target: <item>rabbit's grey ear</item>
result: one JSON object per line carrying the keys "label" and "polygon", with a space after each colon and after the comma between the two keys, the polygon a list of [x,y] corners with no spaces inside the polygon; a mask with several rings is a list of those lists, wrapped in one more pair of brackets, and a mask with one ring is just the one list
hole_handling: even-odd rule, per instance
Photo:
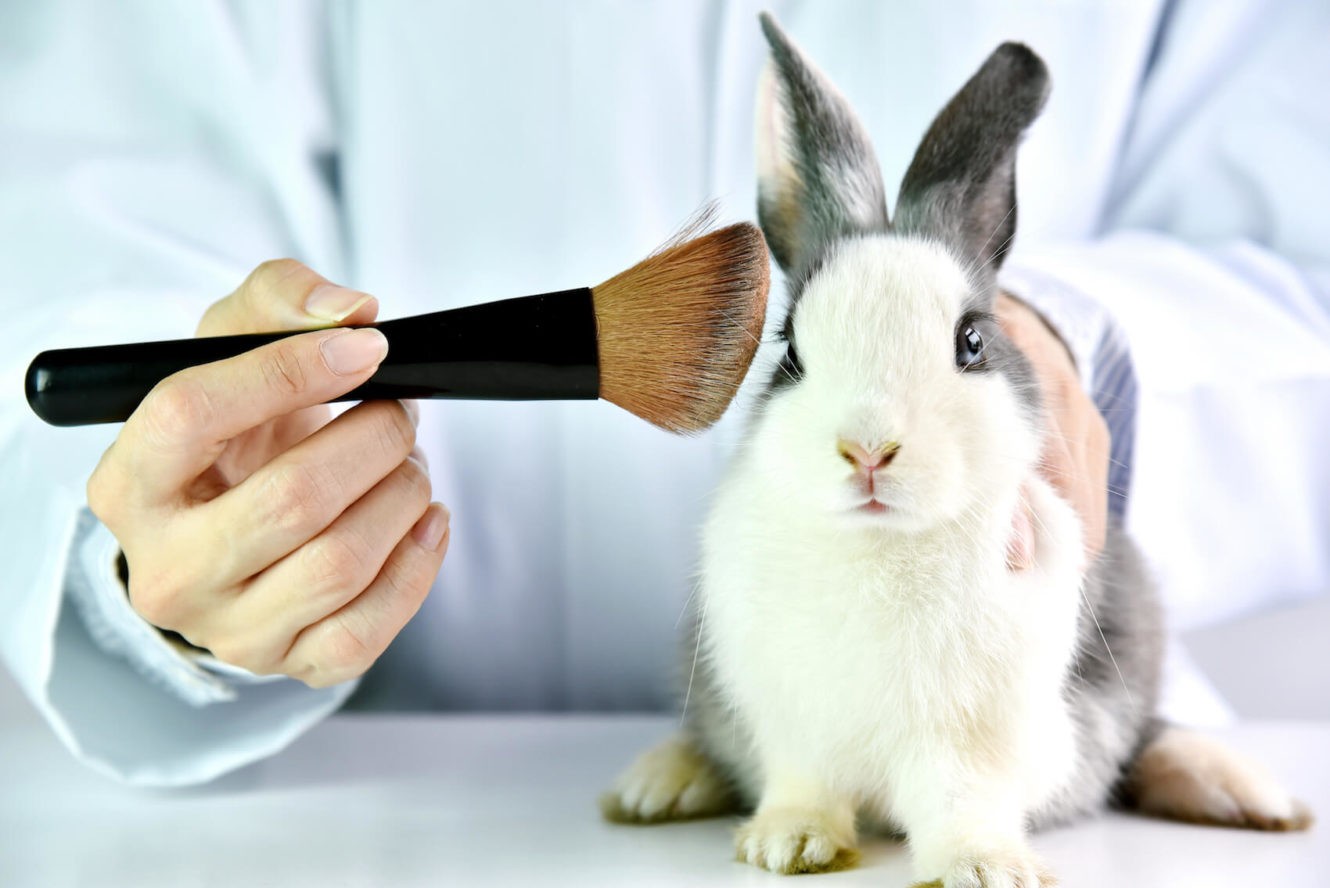
{"label": "rabbit's grey ear", "polygon": [[801,283],[814,271],[827,248],[839,238],[858,233],[887,231],[889,224],[881,176],[871,142],[842,94],[803,54],[768,13],[763,13],[759,19],[771,49],[771,58],[762,75],[757,102],[756,136],[760,225],[779,264],[795,282]]}
{"label": "rabbit's grey ear", "polygon": [[1020,137],[1042,109],[1049,91],[1049,76],[1043,61],[1025,45],[1010,42],[1000,45],[938,115],[927,132],[903,180],[897,211],[896,230],[938,237],[953,247],[964,261],[972,261],[991,280],[1016,231],[1015,156]]}

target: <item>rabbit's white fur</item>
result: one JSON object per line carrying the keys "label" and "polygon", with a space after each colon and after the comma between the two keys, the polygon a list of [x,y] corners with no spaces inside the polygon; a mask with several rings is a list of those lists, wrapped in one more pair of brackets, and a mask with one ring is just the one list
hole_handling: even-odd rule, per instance
{"label": "rabbit's white fur", "polygon": [[[1030,366],[988,315],[996,292],[994,271],[1015,232],[1014,159],[1017,143],[1048,95],[1047,71],[1032,50],[1012,43],[999,47],[935,119],[902,182],[895,221],[889,220],[879,171],[866,133],[846,101],[768,16],[762,19],[774,61],[758,97],[759,218],[793,295],[785,330],[790,343],[716,497],[704,531],[699,589],[688,635],[685,732],[639,758],[601,803],[610,819],[640,822],[715,814],[737,800],[756,809],[735,836],[739,858],[784,873],[834,869],[853,862],[856,818],[862,814],[908,837],[918,875],[953,888],[1037,888],[1053,884],[1026,843],[1026,826],[1067,820],[1118,798],[1155,812],[1267,829],[1303,829],[1311,816],[1276,785],[1212,744],[1162,728],[1155,718],[1163,623],[1152,585],[1132,544],[1111,521],[1102,553],[1086,566],[1079,520],[1035,470],[1045,428]],[[1032,514],[1035,542],[1029,568],[1009,570],[1006,550],[1022,497]],[[973,360],[970,330],[983,337],[982,361]]]}
{"label": "rabbit's white fur", "polygon": [[[970,286],[963,268],[936,243],[869,236],[842,243],[801,295],[794,324],[805,376],[767,402],[720,489],[704,533],[701,583],[702,649],[720,693],[735,709],[751,742],[763,806],[866,808],[910,835],[923,872],[937,872],[958,855],[1020,846],[1026,813],[1046,802],[1074,770],[1074,726],[1060,692],[1076,640],[1082,535],[1073,511],[1034,474],[1040,431],[1002,374],[957,374],[950,344]],[[901,444],[880,495],[891,511],[861,515],[852,510],[864,497],[836,446],[837,439]],[[1040,530],[1034,568],[1015,574],[1005,566],[1008,538],[1022,482]]]}

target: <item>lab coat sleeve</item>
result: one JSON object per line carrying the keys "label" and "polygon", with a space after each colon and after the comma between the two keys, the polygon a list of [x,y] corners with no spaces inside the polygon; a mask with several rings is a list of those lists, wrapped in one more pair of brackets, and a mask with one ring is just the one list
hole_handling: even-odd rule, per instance
{"label": "lab coat sleeve", "polygon": [[341,271],[335,196],[330,180],[332,152],[330,102],[321,65],[320,9],[312,4],[108,4],[88,3],[15,4],[0,15],[0,285],[7,316],[0,328],[0,490],[4,577],[0,590],[0,656],[63,741],[80,758],[110,775],[145,784],[168,785],[201,781],[275,751],[339,705],[351,688],[313,690],[291,680],[263,681],[182,656],[130,611],[114,568],[115,541],[86,509],[84,485],[116,428],[50,429],[29,413],[22,394],[26,363],[43,348],[189,336],[206,306],[233,289],[252,267],[266,259],[293,254],[335,279]]}
{"label": "lab coat sleeve", "polygon": [[[1324,219],[1325,186],[1330,180],[1330,109],[1321,87],[1330,80],[1330,55],[1323,50],[1330,30],[1330,7],[1314,2],[1211,4],[1189,0],[1173,4],[1142,88],[1099,236],[1087,241],[1025,245],[1014,252],[1007,273],[1013,291],[1069,292],[1085,308],[1063,330],[1074,353],[1092,354],[1104,312],[1120,322],[1130,346],[1138,390],[1131,498],[1126,506],[1128,527],[1144,549],[1161,585],[1172,628],[1184,630],[1330,591],[1330,461],[1323,456],[1330,412],[1330,239]],[[1184,721],[1215,721],[1215,712],[1187,711],[1166,694],[1165,713]]]}

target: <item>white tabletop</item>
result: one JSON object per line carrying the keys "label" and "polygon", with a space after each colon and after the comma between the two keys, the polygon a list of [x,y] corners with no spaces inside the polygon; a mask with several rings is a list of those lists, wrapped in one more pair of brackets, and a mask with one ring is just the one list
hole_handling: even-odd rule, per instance
{"label": "white tabletop", "polygon": [[[0,886],[257,886],[560,885],[573,886],[790,884],[788,880],[732,861],[729,820],[650,827],[606,825],[599,817],[594,799],[635,752],[671,731],[673,720],[658,716],[338,716],[272,759],[204,787],[185,791],[149,791],[124,788],[74,763],[30,709],[9,710],[0,733]],[[1204,828],[1109,814],[1034,838],[1066,886],[1203,888],[1330,885],[1330,827],[1287,836]],[[1249,724],[1225,733],[1234,746],[1261,757],[1325,818],[1330,817],[1330,722]],[[815,877],[817,885],[910,885],[905,849],[887,839],[869,838],[857,870]]]}

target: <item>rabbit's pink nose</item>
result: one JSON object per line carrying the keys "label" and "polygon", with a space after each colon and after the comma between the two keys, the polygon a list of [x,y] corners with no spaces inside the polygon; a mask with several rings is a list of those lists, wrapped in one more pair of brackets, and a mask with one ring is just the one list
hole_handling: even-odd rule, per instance
{"label": "rabbit's pink nose", "polygon": [[857,469],[861,468],[871,472],[889,465],[901,447],[897,442],[889,442],[877,448],[871,452],[856,442],[840,439],[837,445],[838,452],[849,464]]}

